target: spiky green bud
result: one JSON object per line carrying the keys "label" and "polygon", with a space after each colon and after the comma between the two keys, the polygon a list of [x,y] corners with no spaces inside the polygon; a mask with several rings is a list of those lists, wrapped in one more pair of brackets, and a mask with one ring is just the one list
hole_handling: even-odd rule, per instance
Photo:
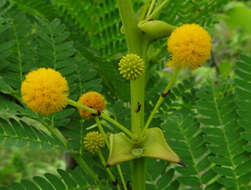
{"label": "spiky green bud", "polygon": [[104,147],[104,140],[101,134],[95,131],[91,132],[87,133],[87,134],[84,139],[84,143],[85,147],[89,152],[94,153],[95,153],[100,150],[100,148]]}
{"label": "spiky green bud", "polygon": [[129,54],[125,56],[120,60],[119,66],[119,70],[121,75],[128,80],[134,80],[141,76],[144,72],[144,63],[143,59],[138,56],[135,54]]}

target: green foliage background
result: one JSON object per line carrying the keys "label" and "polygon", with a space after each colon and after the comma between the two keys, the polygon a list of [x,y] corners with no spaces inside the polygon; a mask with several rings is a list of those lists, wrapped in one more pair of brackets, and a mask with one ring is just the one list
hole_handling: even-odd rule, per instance
{"label": "green foliage background", "polygon": [[[109,181],[105,180],[106,174],[102,165],[97,161],[97,157],[89,154],[84,149],[81,143],[84,133],[97,127],[92,121],[81,121],[77,112],[70,106],[62,112],[48,117],[43,117],[32,112],[24,106],[20,98],[20,84],[27,72],[40,67],[51,67],[62,73],[68,80],[71,91],[71,98],[77,100],[82,93],[92,90],[100,91],[105,95],[108,102],[108,113],[129,128],[129,85],[119,74],[117,67],[118,60],[126,51],[125,40],[121,32],[121,24],[115,0],[96,0],[90,1],[84,0],[0,0],[0,143],[1,153],[0,174],[1,190],[12,189],[16,190],[43,189],[49,190],[62,189],[114,189],[113,185]],[[230,0],[188,0],[182,1],[174,0],[169,2],[159,18],[175,25],[180,25],[184,23],[199,23],[208,29],[212,36],[214,44],[211,57],[206,66],[193,72],[184,71],[176,85],[166,99],[152,125],[163,129],[168,143],[176,151],[188,167],[186,168],[161,161],[148,159],[147,189],[152,190],[176,189],[239,190],[247,190],[251,188],[251,60],[251,30],[248,15],[251,15],[250,0],[244,3]],[[146,95],[146,116],[150,112],[160,93],[169,79],[169,72],[163,71],[165,62],[169,56],[165,46],[165,41],[155,43],[149,54],[151,61],[151,74],[148,80]],[[64,171],[64,163],[57,160],[62,160],[62,154],[67,151],[80,153],[90,166],[94,167],[101,179],[97,185],[80,168],[70,171]],[[53,124],[70,140],[70,148],[66,150],[62,144],[48,133],[44,126]],[[35,155],[41,154],[39,161],[26,161],[31,153],[26,150],[35,151]],[[50,159],[46,165],[39,172],[28,164],[46,163],[45,159]],[[144,0],[134,0],[134,8],[140,13]],[[122,165],[127,180],[130,180],[127,163]],[[107,122],[101,121],[108,131],[117,132]],[[44,171],[49,172],[42,177],[35,177],[31,179],[34,175],[42,176]]]}

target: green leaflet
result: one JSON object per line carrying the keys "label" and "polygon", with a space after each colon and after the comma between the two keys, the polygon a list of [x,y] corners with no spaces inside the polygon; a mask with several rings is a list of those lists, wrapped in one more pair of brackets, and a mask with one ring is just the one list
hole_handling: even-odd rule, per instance
{"label": "green leaflet", "polygon": [[204,26],[209,26],[215,24],[217,21],[217,17],[215,13],[220,10],[222,10],[229,0],[213,1],[215,0],[199,1],[198,0],[194,1],[189,0],[187,1],[169,1],[168,4],[162,12],[161,16],[160,14],[160,19],[167,21],[168,21],[168,23],[176,25],[176,24],[191,23],[197,23]]}
{"label": "green leaflet", "polygon": [[200,98],[197,102],[197,107],[199,115],[199,121],[204,125],[203,130],[206,134],[205,139],[208,143],[209,150],[215,155],[209,157],[210,161],[216,165],[212,169],[219,175],[218,182],[228,188],[243,189],[248,189],[247,185],[250,180],[251,172],[250,168],[251,164],[248,154],[245,151],[244,146],[246,142],[241,136],[242,129],[238,125],[237,120],[236,107],[233,94],[229,90],[225,91],[221,88],[225,86],[220,85],[218,86],[212,83],[211,83],[203,88],[197,93]]}
{"label": "green leaflet", "polygon": [[203,138],[204,134],[200,127],[198,122],[195,117],[195,114],[191,111],[184,108],[176,111],[169,115],[165,113],[163,125],[161,126],[164,131],[164,133],[168,143],[169,143],[181,158],[187,167],[188,168],[178,167],[174,168],[180,175],[177,179],[184,187],[192,186],[202,190],[202,186],[209,188],[211,187],[218,188],[220,185],[214,184],[216,173],[211,169],[212,165],[208,159],[210,153],[206,146],[206,142]]}
{"label": "green leaflet", "polygon": [[173,168],[169,168],[170,165],[173,165],[165,161],[153,159],[148,159],[147,162],[148,169],[147,174],[147,181],[149,181],[152,183],[147,183],[146,186],[147,190],[167,190],[165,189],[172,190],[177,190],[179,187],[179,182],[176,180],[175,171]]}
{"label": "green leaflet", "polygon": [[51,2],[61,9],[64,9],[69,15],[69,17],[75,20],[75,24],[80,26],[88,34],[88,38],[91,40],[91,44],[93,48],[97,49],[101,55],[107,57],[119,52],[122,50],[125,51],[126,46],[125,45],[125,41],[122,36],[120,32],[120,20],[118,11],[116,8],[116,1],[114,0],[100,2],[98,1],[89,1],[85,2],[78,0],[74,0],[66,1],[59,0]]}
{"label": "green leaflet", "polygon": [[8,83],[11,87],[15,88],[19,88],[22,80],[24,79],[23,73],[26,72],[32,68],[32,63],[34,63],[34,55],[32,45],[31,33],[32,29],[30,21],[26,17],[25,15],[19,12],[15,12],[9,11],[6,17],[4,17],[4,21],[1,26],[0,32],[1,34],[0,39],[1,47],[5,47],[3,52],[0,55],[3,60],[3,64],[0,69],[1,75]]}
{"label": "green leaflet", "polygon": [[1,116],[0,117],[0,141],[1,145],[5,146],[9,146],[28,147],[31,149],[36,149],[40,148],[44,150],[49,150],[47,149],[55,148],[64,149],[64,146],[56,139],[48,134],[48,132],[43,130],[44,129],[39,122],[33,122],[34,124],[36,123],[37,124],[33,126],[32,127],[31,122],[29,122],[23,118],[20,118],[12,113],[7,114],[7,109],[3,115],[2,111],[4,110],[0,111]]}
{"label": "green leaflet", "polygon": [[86,175],[79,167],[70,172],[67,172],[63,170],[57,170],[57,174],[51,174],[47,173],[42,177],[37,176],[32,179],[34,180],[23,180],[19,183],[13,183],[11,186],[7,187],[0,187],[1,190],[14,190],[12,189],[19,190],[85,190],[91,188],[102,190],[110,189],[113,187],[110,185],[106,184],[102,182],[100,182],[96,184],[86,176]]}
{"label": "green leaflet", "polygon": [[250,114],[251,112],[251,90],[250,86],[251,78],[251,57],[241,56],[241,58],[236,64],[235,74],[237,75],[236,80],[235,78],[236,89],[236,93],[237,111],[240,117],[238,121],[239,125],[245,130],[240,135],[248,142],[245,147],[247,151],[251,152],[251,128],[250,130],[251,122]]}

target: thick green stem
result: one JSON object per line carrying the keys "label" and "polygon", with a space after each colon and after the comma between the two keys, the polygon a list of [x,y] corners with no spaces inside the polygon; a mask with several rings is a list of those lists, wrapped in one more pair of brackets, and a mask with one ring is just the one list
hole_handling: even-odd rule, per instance
{"label": "thick green stem", "polygon": [[130,0],[118,0],[118,6],[122,22],[123,26],[124,26],[126,42],[127,42],[127,46],[130,53],[135,53],[139,55],[140,57],[142,50],[141,46],[142,42],[142,36],[140,31],[137,26],[138,22],[138,21],[134,12],[132,4]]}
{"label": "thick green stem", "polygon": [[[136,138],[140,137],[141,135],[142,128],[144,125],[144,77],[141,78],[130,82],[131,98],[131,126],[133,134],[135,134]],[[143,89],[142,87],[143,85]]]}
{"label": "thick green stem", "polygon": [[[128,136],[133,137],[133,135],[130,130],[129,130],[125,127],[119,123],[115,120],[106,115],[107,114],[101,113],[100,116],[101,117],[106,120],[110,122],[127,134]],[[72,100],[68,99],[68,104],[73,106],[79,109],[82,109],[87,111],[96,115],[98,115],[98,112],[94,109],[88,107],[78,103]]]}
{"label": "thick green stem", "polygon": [[[140,159],[133,160],[131,167],[132,181],[132,189],[135,190],[145,190],[145,160],[144,158],[138,158]],[[144,173],[142,173],[143,171]]]}
{"label": "thick green stem", "polygon": [[153,118],[153,117],[157,111],[159,107],[162,103],[164,101],[165,97],[174,83],[178,74],[180,70],[180,68],[178,67],[176,68],[175,68],[174,72],[168,84],[161,95],[160,96],[157,102],[148,119],[144,128],[144,131],[148,128]]}
{"label": "thick green stem", "polygon": [[[142,33],[139,29],[137,25],[138,25],[138,21],[134,12],[132,4],[130,0],[118,0],[118,6],[123,26],[124,26],[126,42],[127,42],[128,52],[136,54],[141,57],[145,60],[145,53],[148,44],[148,40],[144,37]],[[145,75],[135,80],[130,82],[131,92],[131,127],[132,131],[136,138],[133,138],[137,140],[137,137],[140,137],[141,135],[144,124],[144,97],[145,85],[144,81],[146,76]],[[140,158],[132,161],[131,169],[132,185],[132,190],[145,190],[145,165],[144,158]]]}

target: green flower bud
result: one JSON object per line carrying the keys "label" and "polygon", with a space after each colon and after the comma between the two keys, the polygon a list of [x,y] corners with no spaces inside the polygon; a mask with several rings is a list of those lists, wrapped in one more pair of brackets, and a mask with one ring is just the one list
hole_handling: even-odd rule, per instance
{"label": "green flower bud", "polygon": [[139,22],[138,27],[139,29],[145,33],[153,40],[162,39],[160,38],[168,37],[171,33],[176,27],[173,26],[169,24],[162,21],[157,20],[154,20],[150,21],[143,21]]}
{"label": "green flower bud", "polygon": [[144,63],[143,59],[138,56],[134,54],[129,54],[125,56],[120,60],[119,66],[119,70],[121,75],[128,80],[134,80],[143,75],[144,71]]}
{"label": "green flower bud", "polygon": [[94,153],[95,153],[100,150],[100,148],[104,147],[104,140],[102,136],[102,135],[95,131],[93,132],[91,132],[87,133],[86,137],[84,139],[84,143],[85,147],[89,152]]}

